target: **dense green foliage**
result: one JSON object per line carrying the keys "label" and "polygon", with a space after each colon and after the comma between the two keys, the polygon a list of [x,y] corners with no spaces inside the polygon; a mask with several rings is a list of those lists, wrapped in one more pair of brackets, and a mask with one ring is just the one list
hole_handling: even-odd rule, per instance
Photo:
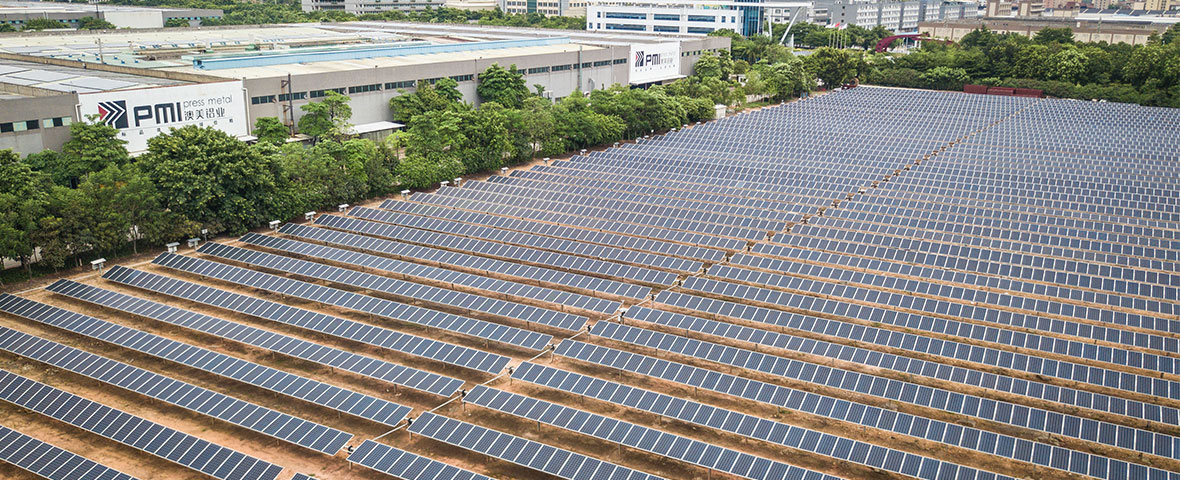
{"label": "dense green foliage", "polygon": [[48,29],[58,29],[69,28],[66,24],[57,20],[45,18],[35,18],[25,21],[22,26],[22,30],[32,30],[36,31]]}
{"label": "dense green foliage", "polygon": [[1075,42],[1069,29],[1044,29],[1031,38],[1008,34],[998,34],[982,28],[966,35],[958,45],[947,46],[929,42],[905,55],[871,55],[857,69],[862,81],[876,84],[907,87],[958,90],[966,83],[1042,89],[1050,96],[1065,98],[1098,99],[1147,105],[1180,107],[1180,27],[1174,25],[1163,35],[1153,37],[1148,45],[1139,45]]}
{"label": "dense green foliage", "polygon": [[116,29],[117,27],[113,24],[105,20],[94,17],[84,17],[78,21],[77,29],[82,30],[101,30]]}

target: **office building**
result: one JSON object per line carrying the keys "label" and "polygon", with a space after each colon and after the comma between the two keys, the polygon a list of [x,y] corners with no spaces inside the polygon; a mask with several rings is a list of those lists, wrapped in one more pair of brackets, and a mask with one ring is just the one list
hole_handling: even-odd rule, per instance
{"label": "office building", "polygon": [[621,31],[675,34],[704,35],[717,30],[728,29],[744,35],[756,34],[765,31],[767,19],[766,12],[775,10],[811,8],[811,1],[777,2],[747,1],[721,1],[715,2],[692,0],[590,0],[587,6],[587,31]]}
{"label": "office building", "polygon": [[419,11],[431,8],[439,8],[445,6],[445,0],[301,0],[302,10],[306,12],[319,11],[341,11],[357,15],[368,14],[378,14],[390,11]]}
{"label": "office building", "polygon": [[100,4],[80,4],[49,2],[28,2],[0,1],[0,24],[7,24],[19,29],[28,21],[34,19],[48,19],[60,21],[68,27],[75,28],[82,19],[95,17],[109,22],[119,28],[161,28],[171,20],[182,20],[192,26],[199,26],[204,19],[220,19],[223,15],[223,11],[219,9],[141,7]]}

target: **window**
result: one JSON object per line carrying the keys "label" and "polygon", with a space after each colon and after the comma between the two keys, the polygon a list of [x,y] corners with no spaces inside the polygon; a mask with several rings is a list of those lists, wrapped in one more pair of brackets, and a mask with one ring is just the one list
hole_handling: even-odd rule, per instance
{"label": "window", "polygon": [[453,76],[449,77],[457,82],[474,81],[474,74],[467,74],[465,75],[461,75]]}
{"label": "window", "polygon": [[713,32],[714,30],[713,28],[693,27],[687,27],[687,33],[694,34],[707,34]]}
{"label": "window", "polygon": [[624,64],[628,63],[626,58],[619,58],[621,59],[617,59],[613,60],[613,64],[616,65]]}
{"label": "window", "polygon": [[614,12],[607,12],[605,16],[606,18],[623,19],[632,19],[645,20],[647,19],[647,15],[643,13],[636,13]]}
{"label": "window", "polygon": [[676,14],[653,14],[653,19],[661,21],[680,21],[680,15]]}
{"label": "window", "polygon": [[572,70],[574,66],[575,65],[569,64],[565,64],[563,65],[555,65],[551,67],[551,71],[555,72],[558,71],[565,71]]}
{"label": "window", "polygon": [[0,133],[8,133],[14,131],[14,124],[11,122],[6,122],[4,123],[0,123]]}
{"label": "window", "polygon": [[354,86],[348,87],[348,93],[351,94],[372,92],[381,90],[381,84],[371,84],[367,85]]}
{"label": "window", "polygon": [[533,74],[546,73],[550,71],[550,68],[547,66],[543,67],[536,67],[527,69],[527,74]]}
{"label": "window", "polygon": [[275,103],[275,96],[271,95],[272,96],[257,96],[251,98],[251,104],[257,105],[260,104]]}
{"label": "window", "polygon": [[613,60],[606,60],[604,61],[597,61],[593,62],[593,66],[596,67],[607,66],[611,65],[612,61]]}
{"label": "window", "polygon": [[25,129],[30,130],[36,130],[40,128],[40,122],[37,120],[29,120],[23,123],[27,124],[26,125]]}
{"label": "window", "polygon": [[411,81],[389,82],[384,84],[384,88],[387,90],[407,88],[413,88],[415,85],[415,81]]}
{"label": "window", "polygon": [[292,94],[282,94],[278,95],[278,100],[281,102],[285,102],[291,100],[302,100],[307,98],[307,92],[296,92]]}
{"label": "window", "polygon": [[679,33],[679,26],[667,26],[657,25],[652,27],[655,32]]}
{"label": "window", "polygon": [[691,22],[712,22],[716,21],[716,16],[696,15],[687,15],[687,20]]}
{"label": "window", "polygon": [[72,121],[71,117],[58,117],[54,118],[42,119],[42,128],[48,128],[61,127],[70,125]]}
{"label": "window", "polygon": [[586,62],[581,64],[581,68],[590,68],[592,65],[592,63],[590,62]]}
{"label": "window", "polygon": [[606,26],[606,30],[616,30],[639,31],[645,31],[646,29],[644,25],[624,24],[614,24],[608,23]]}
{"label": "window", "polygon": [[344,88],[332,88],[334,89],[318,90],[314,90],[310,92],[310,98],[320,98],[326,96],[327,92],[332,91],[337,93],[344,94],[345,90]]}

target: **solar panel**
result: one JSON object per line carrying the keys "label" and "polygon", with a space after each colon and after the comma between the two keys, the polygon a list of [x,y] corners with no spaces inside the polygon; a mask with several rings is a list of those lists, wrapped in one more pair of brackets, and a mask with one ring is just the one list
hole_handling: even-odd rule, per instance
{"label": "solar panel", "polygon": [[370,440],[366,440],[348,457],[348,461],[386,474],[402,480],[493,480],[489,477],[478,474],[435,460]]}
{"label": "solar panel", "polygon": [[[920,406],[932,408],[979,419],[1116,446],[1127,446],[1114,438],[1105,441],[1099,435],[1083,436],[1083,417],[1059,414],[1039,408],[1021,407],[1023,414],[1012,414],[1015,404],[937,388],[926,387],[913,383],[771,355],[610,322],[598,322],[590,333],[615,340],[693,357],[789,379]],[[1172,445],[1180,442],[1180,438],[1140,429],[1134,429],[1100,421],[1090,421],[1095,431],[1119,429],[1122,440],[1131,439],[1131,447],[1136,445],[1135,439],[1143,438],[1138,447],[1141,452],[1171,457],[1180,453],[1172,451]],[[1039,422],[1034,419],[1059,415],[1064,425],[1068,419],[1069,427]]]}
{"label": "solar panel", "polygon": [[99,480],[135,480],[135,478],[53,445],[34,438],[4,426],[0,426],[0,461],[5,462],[49,480],[71,480],[76,479]]}
{"label": "solar panel", "polygon": [[152,398],[175,405],[316,451],[333,454],[346,445],[352,435],[346,433],[167,377],[119,362],[7,328],[0,327],[0,349],[38,361]]}
{"label": "solar panel", "polygon": [[[3,293],[0,297],[0,310],[28,319],[133,350],[267,390],[389,426],[396,426],[411,412],[411,408],[255,363],[128,327]],[[331,445],[350,436],[335,430],[329,437],[336,437]]]}
{"label": "solar panel", "polygon": [[379,270],[423,283],[441,284],[453,289],[464,289],[475,293],[488,292],[516,298],[547,308],[550,304],[557,305],[563,310],[575,310],[601,315],[615,314],[622,303],[585,295],[482,276],[346,250],[253,233],[249,233],[238,240],[250,245],[353,265],[368,269]]}
{"label": "solar panel", "polygon": [[[899,412],[884,414],[884,409],[731,375],[573,340],[564,340],[555,351],[556,355],[639,374],[771,405],[788,410],[795,410],[908,436],[925,439],[1031,464],[1047,455],[1053,460],[1041,466],[1108,479],[1107,472],[1130,472],[1148,478],[1153,475],[1168,477],[1169,473],[1161,469],[990,432]],[[994,444],[980,439],[990,439],[1020,448],[997,450]],[[926,387],[918,390],[915,395],[931,395]],[[864,393],[868,393],[873,385],[863,385]],[[917,472],[903,472],[915,477]],[[1041,456],[1034,459],[1034,450]]]}
{"label": "solar panel", "polygon": [[[758,480],[797,477],[817,472],[721,447],[685,437],[664,432],[639,425],[485,386],[477,385],[462,401],[553,426],[621,445],[736,476]],[[825,475],[824,480],[837,478]]]}
{"label": "solar panel", "polygon": [[[52,418],[221,480],[275,480],[283,468],[258,459],[101,404],[0,369],[0,398],[13,404]],[[14,445],[0,443],[0,449],[5,451]],[[91,478],[72,476],[68,478]]]}
{"label": "solar panel", "polygon": [[584,328],[588,318],[503,300],[366,273],[257,251],[244,249],[211,242],[201,245],[197,251],[203,254],[235,261],[254,266],[319,280],[323,280],[407,299],[475,312],[513,320],[517,320],[549,326],[569,331],[577,331]]}
{"label": "solar panel", "polygon": [[675,273],[690,274],[700,271],[703,266],[702,262],[605,246],[522,233],[493,228],[462,224],[462,223],[360,207],[354,207],[348,214],[352,216],[406,227],[439,232],[465,237],[516,245],[561,253],[602,259],[619,263],[641,265],[646,267]]}
{"label": "solar panel", "polygon": [[237,323],[68,280],[62,279],[49,286],[47,290],[83,301],[228,339],[372,378],[395,385],[400,385],[426,392],[449,397],[461,388],[463,381],[365,356]]}
{"label": "solar panel", "polygon": [[286,235],[312,240],[323,243],[378,253],[413,262],[424,263],[486,275],[501,275],[531,283],[580,292],[588,295],[618,300],[646,298],[652,290],[648,287],[574,273],[566,271],[544,268],[451,251],[314,227],[299,224],[289,223],[280,227],[279,232]]}
{"label": "solar panel", "polygon": [[414,229],[388,224],[331,215],[319,215],[315,221],[316,225],[416,244],[524,263],[543,267],[563,269],[611,279],[631,280],[649,286],[667,287],[676,282],[678,276],[674,273],[554,252],[547,252],[534,249],[441,233]]}
{"label": "solar panel", "polygon": [[[645,390],[611,381],[583,375],[525,361],[513,372],[512,378],[615,404],[624,406],[758,440],[852,462],[900,474],[908,466],[925,464],[936,470],[954,473],[958,479],[966,475],[971,468],[936,459],[811,430],[685,399]],[[821,452],[820,445],[837,443],[843,446],[838,450]],[[996,480],[1011,480],[1008,476],[997,475]],[[803,442],[803,438],[819,438],[813,442]]]}
{"label": "solar panel", "polygon": [[167,253],[163,253],[153,260],[155,264],[174,269],[307,300],[359,311],[396,320],[419,324],[461,334],[539,351],[551,342],[552,336],[400,303],[273,275],[215,262]]}
{"label": "solar panel", "polygon": [[509,361],[508,357],[483,351],[395,331],[384,328],[219,289],[120,266],[114,266],[103,275],[104,279],[252,316],[386,349],[492,374],[500,373]]}
{"label": "solar panel", "polygon": [[566,450],[425,411],[410,427],[409,432],[420,435],[460,448],[473,451],[557,477],[570,480],[588,478],[607,480],[656,480],[658,477]]}

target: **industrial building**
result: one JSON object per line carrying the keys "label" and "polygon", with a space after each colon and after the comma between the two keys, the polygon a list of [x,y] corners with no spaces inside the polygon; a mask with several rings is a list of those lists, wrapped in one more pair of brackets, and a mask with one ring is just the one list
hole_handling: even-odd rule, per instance
{"label": "industrial building", "polygon": [[750,35],[762,32],[765,27],[767,10],[777,9],[782,10],[811,9],[812,1],[768,2],[760,1],[642,0],[590,0],[587,6],[587,31],[617,31],[699,35],[705,35],[714,31],[726,29],[745,35]]}
{"label": "industrial building", "polygon": [[[334,91],[349,95],[357,131],[368,131],[368,126],[392,120],[389,99],[414,89],[421,83],[453,78],[467,102],[477,103],[477,75],[493,64],[517,66],[529,85],[543,85],[546,96],[556,100],[574,93],[623,84],[641,86],[669,81],[690,74],[693,63],[704,53],[729,48],[729,38],[657,35],[625,32],[611,33],[461,25],[379,22],[211,28],[198,30],[143,32],[60,32],[54,35],[0,36],[0,149],[12,148],[24,154],[59,148],[68,137],[68,124],[93,115],[116,127],[132,152],[144,150],[148,139],[173,127],[191,124],[216,127],[239,137],[247,137],[256,118],[277,117],[290,126],[297,125],[302,106]],[[629,61],[637,57],[647,59],[648,63]]]}
{"label": "industrial building", "polygon": [[25,22],[32,19],[46,19],[57,20],[70,27],[76,27],[79,21],[84,18],[96,17],[109,22],[119,28],[162,28],[170,20],[179,19],[188,22],[190,26],[199,26],[204,19],[220,19],[223,15],[223,10],[217,9],[139,7],[99,4],[79,4],[48,2],[24,2],[0,1],[0,24],[8,24],[20,29]]}
{"label": "industrial building", "polygon": [[579,17],[586,16],[587,0],[496,0],[496,6],[503,12],[509,14],[519,14],[538,13],[547,16],[560,16]]}
{"label": "industrial building", "polygon": [[301,9],[306,12],[319,11],[342,11],[356,15],[369,14],[378,14],[390,11],[421,11],[430,8],[439,8],[445,5],[444,0],[327,0],[301,0]]}
{"label": "industrial building", "polygon": [[1137,17],[1125,16],[1125,21],[1112,20],[1111,18],[1089,19],[1081,17],[988,18],[975,20],[932,22],[925,22],[919,25],[919,31],[932,37],[958,41],[971,32],[984,26],[996,33],[1011,33],[1031,37],[1044,28],[1070,28],[1073,32],[1074,40],[1080,42],[1094,42],[1125,43],[1132,45],[1145,45],[1153,33],[1158,34],[1163,33],[1170,25],[1180,22],[1180,16],[1168,17],[1157,15],[1160,20],[1172,20],[1168,22],[1147,19],[1135,21]]}

